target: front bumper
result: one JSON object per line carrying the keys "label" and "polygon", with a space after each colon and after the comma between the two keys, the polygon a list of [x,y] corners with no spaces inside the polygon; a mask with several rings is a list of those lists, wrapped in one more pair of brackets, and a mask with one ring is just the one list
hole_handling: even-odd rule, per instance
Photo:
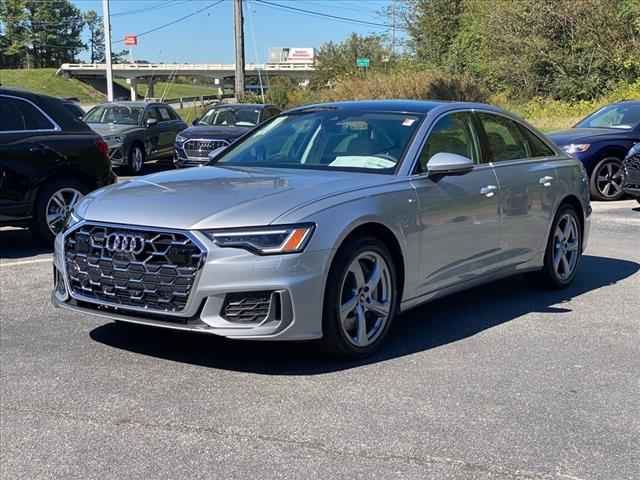
{"label": "front bumper", "polygon": [[[55,306],[108,319],[171,329],[193,331],[240,339],[287,340],[304,340],[320,338],[322,334],[322,304],[326,267],[330,257],[330,251],[305,252],[301,254],[277,256],[258,256],[243,250],[217,247],[199,232],[191,232],[207,250],[206,260],[190,294],[186,308],[179,312],[157,312],[110,306],[97,301],[90,301],[72,292],[66,270],[63,247],[65,238],[61,234],[56,238],[54,257],[54,278],[56,282],[51,300]],[[226,310],[230,296],[248,292],[269,292],[277,302],[271,304],[268,315],[253,322],[240,323],[230,320]]]}

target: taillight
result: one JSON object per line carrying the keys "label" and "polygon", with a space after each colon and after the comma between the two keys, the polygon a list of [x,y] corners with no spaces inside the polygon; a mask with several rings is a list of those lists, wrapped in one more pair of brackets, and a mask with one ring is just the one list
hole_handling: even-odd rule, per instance
{"label": "taillight", "polygon": [[109,148],[107,144],[102,138],[98,138],[96,141],[96,145],[99,151],[103,156],[106,160],[109,158],[108,153]]}

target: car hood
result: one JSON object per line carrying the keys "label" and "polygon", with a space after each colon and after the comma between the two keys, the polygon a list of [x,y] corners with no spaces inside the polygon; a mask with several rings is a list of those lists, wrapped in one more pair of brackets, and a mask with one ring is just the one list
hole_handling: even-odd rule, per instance
{"label": "car hood", "polygon": [[180,135],[186,138],[224,139],[229,140],[238,138],[253,127],[241,127],[231,126],[227,127],[221,126],[194,126],[182,131]]}
{"label": "car hood", "polygon": [[135,125],[104,124],[88,123],[89,127],[101,136],[106,137],[108,136],[125,134],[132,131],[141,128]]}
{"label": "car hood", "polygon": [[570,129],[554,132],[548,135],[557,145],[562,146],[577,143],[587,143],[599,140],[603,140],[609,137],[626,137],[631,131],[621,129],[609,128],[573,128]]}
{"label": "car hood", "polygon": [[178,229],[230,228],[234,227],[267,225],[286,212],[319,200],[364,187],[382,184],[389,181],[389,175],[318,170],[273,169],[249,167],[207,167],[159,173],[116,184],[89,194],[76,208],[78,215],[88,220],[119,224],[161,227]]}

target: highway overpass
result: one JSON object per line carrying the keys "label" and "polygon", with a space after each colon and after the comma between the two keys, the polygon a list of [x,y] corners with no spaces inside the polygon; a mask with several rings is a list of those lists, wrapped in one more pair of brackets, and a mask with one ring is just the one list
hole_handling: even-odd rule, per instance
{"label": "highway overpass", "polygon": [[[130,82],[131,99],[136,100],[136,87],[139,82],[146,82],[148,86],[148,97],[154,97],[154,82],[176,76],[200,76],[217,79],[221,87],[225,78],[233,78],[235,73],[235,64],[175,64],[131,63],[129,64],[114,64],[112,68],[114,77],[126,79]],[[311,78],[316,67],[311,64],[286,63],[274,64],[248,64],[245,69],[246,75],[256,77],[260,74],[267,76],[287,76],[301,83],[307,83]],[[64,64],[58,69],[57,74],[69,77],[81,78],[94,77],[105,77],[106,68],[105,64]]]}

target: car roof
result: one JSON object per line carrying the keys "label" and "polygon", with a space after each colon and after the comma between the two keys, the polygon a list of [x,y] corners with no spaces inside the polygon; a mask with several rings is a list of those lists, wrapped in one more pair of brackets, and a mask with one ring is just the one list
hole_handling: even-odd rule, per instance
{"label": "car roof", "polygon": [[166,106],[168,105],[160,102],[131,101],[116,101],[112,102],[103,102],[97,106],[116,106],[137,107],[144,108],[148,106]]}
{"label": "car roof", "polygon": [[359,101],[345,101],[324,103],[307,105],[289,110],[291,112],[299,112],[307,110],[322,109],[351,110],[383,112],[410,113],[416,113],[425,114],[436,108],[443,107],[444,110],[458,108],[462,107],[487,109],[497,111],[502,111],[498,108],[487,104],[469,102],[438,100],[363,100]]}
{"label": "car roof", "polygon": [[237,104],[239,103],[231,104],[220,103],[210,107],[210,109],[221,108],[247,109],[264,109],[270,107],[278,108],[271,104],[263,104],[247,103]]}

